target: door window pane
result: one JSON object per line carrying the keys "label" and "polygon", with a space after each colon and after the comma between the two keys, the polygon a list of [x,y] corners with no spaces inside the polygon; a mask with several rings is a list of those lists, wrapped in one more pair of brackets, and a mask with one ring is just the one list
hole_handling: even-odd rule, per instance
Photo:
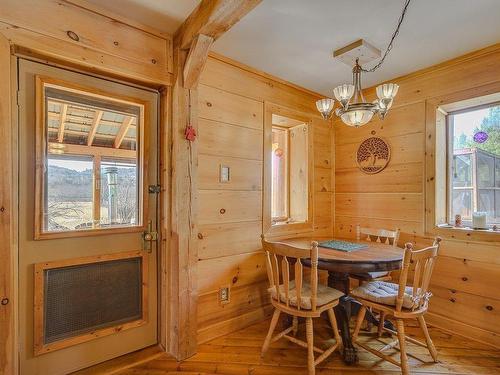
{"label": "door window pane", "polygon": [[45,213],[46,230],[51,231],[63,231],[76,230],[93,226],[92,208],[93,186],[93,161],[91,157],[70,155],[64,156],[49,155],[48,160],[47,185],[47,195]]}
{"label": "door window pane", "polygon": [[101,226],[133,225],[137,223],[138,219],[138,215],[139,203],[137,199],[137,183],[138,179],[135,161],[124,161],[109,159],[103,159],[101,165]]}
{"label": "door window pane", "polygon": [[142,194],[141,147],[142,121],[145,107],[141,104],[68,87],[63,84],[43,82],[43,111],[42,115],[43,123],[38,126],[37,137],[41,138],[37,148],[38,157],[44,161],[43,172],[38,180],[42,213],[42,223],[38,227],[38,233],[62,232],[81,230],[136,226],[142,226]]}

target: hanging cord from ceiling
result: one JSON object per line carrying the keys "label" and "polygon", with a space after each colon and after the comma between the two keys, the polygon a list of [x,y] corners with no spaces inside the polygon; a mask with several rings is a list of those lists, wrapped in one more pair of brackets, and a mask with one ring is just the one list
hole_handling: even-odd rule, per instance
{"label": "hanging cord from ceiling", "polygon": [[367,69],[361,68],[361,71],[366,72],[373,72],[379,68],[383,63],[385,59],[393,47],[393,43],[396,38],[398,35],[406,13],[408,7],[411,1],[412,0],[406,0],[400,17],[395,31],[392,36],[392,37],[384,54],[380,61],[373,67],[369,69]]}

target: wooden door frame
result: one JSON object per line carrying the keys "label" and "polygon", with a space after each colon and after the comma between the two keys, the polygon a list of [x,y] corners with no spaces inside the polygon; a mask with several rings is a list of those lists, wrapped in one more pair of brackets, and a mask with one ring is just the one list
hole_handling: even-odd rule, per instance
{"label": "wooden door frame", "polygon": [[[0,373],[7,375],[19,374],[18,357],[18,275],[17,264],[19,247],[17,241],[18,226],[17,197],[18,185],[15,178],[18,164],[17,131],[19,125],[17,117],[17,59],[23,58],[56,67],[94,76],[99,78],[140,87],[137,80],[129,80],[124,76],[120,78],[119,74],[111,75],[103,71],[88,70],[83,64],[80,68],[69,61],[67,66],[63,61],[47,56],[43,58],[33,57],[30,53],[24,55],[22,46],[14,45],[0,32],[0,66],[9,68],[0,70],[0,86],[4,95],[0,95],[0,139],[11,140],[4,143],[0,149],[0,218],[0,232],[2,239],[0,243],[0,267],[3,277],[0,286],[0,301],[8,301],[5,305],[0,305],[0,331],[7,334],[0,335]],[[166,336],[170,330],[167,318],[170,314],[167,299],[169,294],[170,283],[167,277],[168,263],[168,245],[170,218],[168,214],[170,205],[170,133],[171,129],[170,122],[171,105],[170,82],[158,82],[155,86],[148,82],[143,82],[142,87],[157,89],[159,93],[158,124],[161,137],[158,143],[159,162],[158,177],[162,188],[158,198],[160,210],[158,226],[160,229],[158,245],[158,287],[160,292],[157,306],[159,315],[158,330],[158,344],[167,352],[171,352]]]}
{"label": "wooden door frame", "polygon": [[14,100],[12,85],[14,83],[13,76],[18,75],[13,62],[9,40],[0,33],[0,83],[1,92],[0,99],[0,139],[7,140],[0,149],[0,212],[0,232],[2,240],[0,244],[0,273],[3,277],[0,287],[0,332],[0,373],[8,375],[18,373],[17,352],[17,287],[17,242],[16,238],[17,228],[17,213],[16,209],[17,193],[17,185],[14,178],[14,167],[17,163],[17,153],[14,131],[17,127],[13,109]]}

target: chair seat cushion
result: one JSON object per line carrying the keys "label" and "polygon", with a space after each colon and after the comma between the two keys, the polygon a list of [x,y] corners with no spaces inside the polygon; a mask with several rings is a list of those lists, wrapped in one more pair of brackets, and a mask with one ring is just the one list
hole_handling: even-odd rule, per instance
{"label": "chair seat cushion", "polygon": [[[316,308],[330,303],[338,299],[344,295],[341,291],[319,284],[318,283]],[[310,310],[312,309],[311,296],[311,291],[309,283],[303,283],[301,290],[300,303],[300,309]],[[291,281],[289,284],[289,303],[291,306],[298,307],[297,291],[295,286],[295,282]],[[280,298],[281,302],[286,303],[286,298],[285,287],[282,283],[279,287]],[[273,299],[277,301],[276,289],[274,286],[267,289]]]}
{"label": "chair seat cushion", "polygon": [[351,275],[354,276],[356,278],[366,280],[371,280],[390,275],[388,271],[381,271],[379,272],[374,272],[358,273]]}
{"label": "chair seat cushion", "polygon": [[[356,297],[381,304],[392,306],[396,306],[397,297],[399,289],[399,285],[398,284],[382,281],[373,281],[362,285],[352,290],[351,294]],[[419,303],[418,298],[413,298],[413,288],[410,286],[406,286],[403,298],[403,307],[409,309],[416,307]],[[429,292],[426,292],[422,298],[428,299],[433,295]],[[417,293],[418,296],[421,293]]]}

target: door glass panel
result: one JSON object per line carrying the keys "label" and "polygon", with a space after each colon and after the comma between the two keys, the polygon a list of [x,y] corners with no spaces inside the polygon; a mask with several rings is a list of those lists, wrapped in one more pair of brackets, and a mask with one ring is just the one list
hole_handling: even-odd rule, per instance
{"label": "door glass panel", "polygon": [[124,159],[107,159],[102,159],[101,168],[101,225],[115,226],[126,225],[133,225],[137,223],[138,217],[139,203],[137,197],[137,181],[138,181],[136,161],[132,159],[128,161]]}
{"label": "door glass panel", "polygon": [[47,188],[47,195],[45,211],[47,220],[46,224],[48,231],[66,231],[82,229],[88,226],[88,223],[92,223],[93,165],[93,158],[88,156],[62,155],[49,154],[48,159]]}
{"label": "door glass panel", "polygon": [[60,83],[48,82],[38,77],[37,89],[41,91],[42,100],[37,109],[40,113],[38,130],[37,155],[42,162],[43,169],[37,178],[38,206],[37,218],[42,222],[37,224],[38,234],[124,227],[142,226],[143,209],[141,204],[143,195],[142,158],[142,130],[144,108],[142,104],[75,88]]}

